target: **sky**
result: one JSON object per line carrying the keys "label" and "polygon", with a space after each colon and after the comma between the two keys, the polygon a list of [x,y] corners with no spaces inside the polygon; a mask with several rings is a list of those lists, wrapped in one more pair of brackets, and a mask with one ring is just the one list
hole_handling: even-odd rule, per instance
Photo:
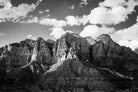
{"label": "sky", "polygon": [[113,40],[122,46],[126,46],[131,48],[133,50],[138,47],[138,0],[0,0],[0,47],[14,42],[18,42],[23,40],[26,39],[32,39],[34,40],[38,38],[36,37],[42,37],[46,40],[47,39],[51,39],[55,40],[60,38],[62,34],[64,34],[67,32],[71,32],[78,33],[80,36],[85,37],[91,36],[92,38],[96,39],[99,35],[104,34],[109,34]]}

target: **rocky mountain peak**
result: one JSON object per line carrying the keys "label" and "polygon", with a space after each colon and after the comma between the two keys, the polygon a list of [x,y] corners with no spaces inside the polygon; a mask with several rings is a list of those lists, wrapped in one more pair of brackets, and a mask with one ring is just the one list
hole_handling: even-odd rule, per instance
{"label": "rocky mountain peak", "polygon": [[106,34],[101,34],[103,35],[98,36],[96,39],[97,42],[101,41],[105,44],[107,44],[112,40],[110,36]]}
{"label": "rocky mountain peak", "polygon": [[96,42],[96,40],[91,37],[85,37],[86,41],[87,40],[90,45],[94,45]]}
{"label": "rocky mountain peak", "polygon": [[135,51],[138,55],[138,48],[136,48]]}
{"label": "rocky mountain peak", "polygon": [[61,38],[74,36],[75,37],[80,37],[80,35],[76,33],[68,32],[67,32],[61,36]]}
{"label": "rocky mountain peak", "polygon": [[55,53],[54,55],[58,57],[58,58],[64,56],[62,55],[68,56],[69,53],[74,53],[81,61],[85,61],[87,59],[88,61],[90,57],[89,56],[89,51],[90,45],[87,40],[81,37],[77,34],[75,33],[71,33],[67,32],[66,34],[62,35],[62,37],[56,41],[56,43],[54,47],[54,53]]}
{"label": "rocky mountain peak", "polygon": [[[31,85],[36,86],[37,92],[44,90],[49,92],[76,92],[74,90],[79,89],[77,92],[90,92],[94,91],[101,92],[114,92],[114,90],[123,90],[129,88],[134,88],[130,85],[135,83],[134,80],[138,83],[137,76],[138,78],[138,55],[129,48],[121,46],[113,41],[109,35],[103,34],[101,35],[95,40],[90,37],[84,38],[75,33],[71,33],[67,32],[66,34],[62,35],[62,37],[56,41],[50,40],[45,41],[44,39],[40,37],[36,40],[27,39],[18,43],[14,43],[1,48],[0,49],[0,74],[3,76],[0,76],[0,82],[4,75],[10,80],[12,79],[16,85],[24,83],[25,80],[26,85],[30,85],[28,82],[28,79],[34,82]],[[38,80],[34,79],[38,77]],[[128,85],[125,84],[130,84]],[[121,91],[116,91],[119,92]],[[131,91],[134,92],[136,91]]]}

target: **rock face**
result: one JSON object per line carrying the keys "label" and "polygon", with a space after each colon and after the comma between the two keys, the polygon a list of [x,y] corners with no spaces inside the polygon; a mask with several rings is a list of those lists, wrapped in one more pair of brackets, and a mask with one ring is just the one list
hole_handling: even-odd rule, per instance
{"label": "rock face", "polygon": [[125,72],[121,70],[131,71],[136,70],[138,69],[138,68],[135,67],[137,67],[138,55],[129,48],[123,47],[120,46],[116,43],[107,35],[102,35],[97,38],[97,43],[93,45],[91,49],[92,55],[92,61],[91,59],[92,64],[93,64],[99,67],[106,67],[114,69],[117,71],[124,73]]}
{"label": "rock face", "polygon": [[64,35],[59,39],[57,41],[54,47],[54,55],[56,59],[56,60],[62,58],[63,55],[65,55],[66,59],[69,53],[70,55],[71,53],[72,57],[77,57],[80,61],[84,61],[89,62],[90,58],[90,53],[89,55],[90,51],[90,45],[86,39],[81,38],[78,34],[71,33],[67,33]]}
{"label": "rock face", "polygon": [[85,39],[87,40],[90,45],[94,45],[96,42],[96,40],[91,37],[86,37]]}
{"label": "rock face", "polygon": [[72,33],[66,33],[59,39],[55,42],[51,40],[46,41],[42,38],[39,38],[35,41],[29,39],[19,42],[21,43],[16,43],[8,45],[0,49],[0,75],[1,73],[0,79],[5,83],[11,84],[10,87],[16,91],[22,90],[22,92],[30,91],[35,92],[43,92],[41,91],[50,92],[137,92],[138,76],[138,55],[129,48],[120,46],[112,40],[110,36],[105,34],[101,35],[95,40],[90,37],[84,38],[80,37],[78,34]]}
{"label": "rock face", "polygon": [[136,48],[135,51],[138,55],[138,48]]}
{"label": "rock face", "polygon": [[105,34],[101,35],[98,37],[93,45],[88,42],[89,40],[80,37],[75,35],[75,36],[70,33],[66,33],[62,38],[58,39],[54,48],[54,53],[56,57],[57,58],[55,64],[51,65],[50,71],[47,72],[41,77],[40,86],[43,90],[50,90],[54,92],[59,92],[64,90],[66,92],[70,92],[68,91],[75,92],[79,92],[79,91],[84,92],[89,92],[93,91],[102,92],[117,92],[117,90],[124,90],[131,86],[130,88],[132,87],[133,82],[131,82],[137,78],[137,68],[138,62],[137,64],[138,59],[138,55],[132,51],[128,48],[119,46],[119,45],[112,40],[109,35],[105,35]]}
{"label": "rock face", "polygon": [[1,49],[1,54],[3,54],[4,55],[6,59],[6,63],[8,67],[9,71],[15,68],[17,68],[23,66],[27,64],[31,61],[33,54],[36,53],[37,63],[44,65],[48,65],[53,61],[51,61],[52,56],[51,52],[52,53],[51,47],[49,47],[53,45],[53,43],[46,42],[43,38],[39,38],[35,41],[28,39],[24,40],[26,41],[22,41],[19,43],[14,43],[6,46]]}

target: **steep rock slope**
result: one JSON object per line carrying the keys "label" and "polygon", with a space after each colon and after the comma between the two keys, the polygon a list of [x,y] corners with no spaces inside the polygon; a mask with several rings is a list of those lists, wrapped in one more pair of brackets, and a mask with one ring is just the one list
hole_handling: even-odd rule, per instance
{"label": "steep rock slope", "polygon": [[92,64],[98,67],[100,67],[112,69],[118,71],[120,73],[125,74],[130,76],[134,76],[135,75],[131,75],[130,72],[133,72],[138,70],[138,55],[129,48],[120,46],[111,39],[109,35],[104,35],[104,34],[100,36],[97,39],[97,43],[95,44],[91,47],[92,59]]}
{"label": "steep rock slope", "polygon": [[54,51],[55,58],[56,56],[55,64],[53,64],[47,72],[45,72],[41,78],[39,83],[41,88],[44,90],[55,92],[61,92],[59,91],[67,92],[71,91],[71,92],[75,91],[76,92],[88,92],[92,91],[103,92],[117,92],[117,90],[124,90],[128,88],[132,88],[133,80],[135,80],[137,76],[136,77],[137,71],[137,61],[138,55],[132,51],[128,48],[119,46],[119,45],[112,40],[109,35],[104,35],[106,34],[100,35],[96,40],[94,45],[90,44],[86,38],[82,38],[76,34],[68,33],[64,35],[63,35],[60,39],[59,38],[55,44]]}
{"label": "steep rock slope", "polygon": [[[24,92],[52,92],[121,92],[137,92],[138,90],[136,90],[138,82],[137,80],[138,74],[138,55],[129,48],[120,46],[112,40],[110,36],[105,34],[101,35],[95,40],[90,37],[84,38],[80,37],[77,33],[66,33],[59,39],[55,42],[50,39],[46,41],[42,38],[38,38],[36,41],[28,39],[24,40],[19,43],[16,43],[0,48],[0,80],[5,80],[2,84],[6,83],[11,84],[10,86],[16,90],[20,89]],[[7,87],[2,87],[5,88]]]}
{"label": "steep rock slope", "polygon": [[[74,33],[68,33],[64,34],[61,38],[57,40],[54,46],[53,53],[54,51],[55,61],[55,62],[59,61],[59,59],[63,58],[61,57],[65,55],[66,59],[69,53],[70,55],[73,57],[71,58],[76,57],[81,61],[87,61],[83,63],[86,63],[90,61],[90,53],[89,55],[90,51],[90,45],[87,40],[79,36],[78,34]],[[75,54],[75,55],[72,54],[76,53]]]}
{"label": "steep rock slope", "polygon": [[138,48],[136,48],[135,51],[138,55]]}
{"label": "steep rock slope", "polygon": [[1,49],[0,51],[2,52],[0,54],[2,58],[4,56],[6,59],[6,63],[8,67],[8,69],[9,71],[16,68],[23,66],[29,63],[31,63],[31,60],[34,61],[33,59],[37,58],[36,59],[37,63],[44,65],[49,65],[52,61],[51,62],[52,58],[51,60],[52,54],[51,55],[52,51],[50,46],[51,46],[55,43],[50,43],[46,41],[42,38],[38,38],[36,41],[29,39],[25,39],[27,40],[22,41],[19,43],[14,43],[6,46],[2,48]]}

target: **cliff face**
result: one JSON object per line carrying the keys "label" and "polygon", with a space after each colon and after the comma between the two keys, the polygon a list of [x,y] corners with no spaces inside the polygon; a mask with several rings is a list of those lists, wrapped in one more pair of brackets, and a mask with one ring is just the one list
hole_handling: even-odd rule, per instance
{"label": "cliff face", "polygon": [[132,84],[134,83],[131,81],[137,78],[137,68],[138,62],[137,64],[138,59],[138,55],[132,51],[128,48],[119,46],[119,45],[112,40],[109,35],[104,35],[104,34],[100,36],[94,41],[92,40],[91,42],[95,42],[92,45],[89,40],[85,38],[82,38],[78,36],[68,33],[64,35],[64,36],[57,40],[57,41],[54,48],[54,56],[56,56],[57,60],[50,68],[50,71],[45,72],[41,78],[40,85],[40,87],[47,90],[58,91],[64,90],[68,92],[69,91],[73,92],[75,90],[81,90],[82,92],[97,91],[109,92],[117,90],[123,90],[125,89]]}
{"label": "cliff face", "polygon": [[138,48],[136,48],[135,51],[138,55]]}
{"label": "cliff face", "polygon": [[80,61],[84,61],[88,59],[88,61],[90,56],[89,55],[89,50],[90,46],[88,42],[84,39],[79,36],[79,35],[71,33],[67,33],[64,35],[59,39],[57,41],[55,45],[54,51],[55,49],[54,53],[55,51],[54,55],[58,57],[56,58],[59,58],[66,54],[67,56],[71,50],[73,54],[74,53],[75,53],[77,57],[78,57]]}
{"label": "cliff face", "polygon": [[[50,46],[51,46],[54,44],[46,41],[42,38],[38,38],[36,41],[28,39],[25,40],[20,42],[21,43],[14,43],[6,46],[2,48],[1,49],[1,57],[5,57],[6,61],[7,69],[7,71],[15,70],[13,69],[18,68],[27,64],[31,62],[32,61],[34,61],[41,65],[46,66],[48,66],[52,61],[51,56],[52,58],[52,51]],[[32,60],[34,59],[36,58],[36,60]]]}
{"label": "cliff face", "polygon": [[[125,90],[121,92],[135,91],[136,84],[138,84],[137,78],[138,74],[138,55],[129,48],[120,46],[112,40],[110,36],[105,34],[101,35],[95,40],[89,37],[85,38],[80,37],[78,34],[72,33],[66,33],[59,39],[55,42],[51,40],[46,41],[42,38],[39,38],[35,41],[28,39],[19,43],[15,43],[4,47],[0,49],[0,56],[1,54],[0,62],[0,66],[1,80],[8,80],[13,81],[10,83],[17,84],[23,84],[21,87],[28,90],[35,92],[47,91],[54,92],[90,92],[94,91],[101,92],[118,92],[118,90]],[[26,85],[31,85],[31,88],[26,87]],[[32,87],[36,87],[35,91],[34,91]],[[3,79],[5,75],[7,79]]]}

